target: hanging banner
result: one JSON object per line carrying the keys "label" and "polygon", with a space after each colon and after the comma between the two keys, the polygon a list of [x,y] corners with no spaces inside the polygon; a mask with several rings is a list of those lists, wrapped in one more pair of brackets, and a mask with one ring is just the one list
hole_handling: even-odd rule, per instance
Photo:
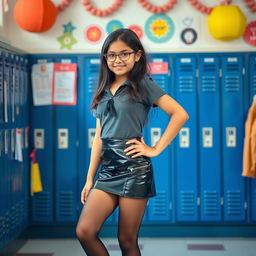
{"label": "hanging banner", "polygon": [[76,90],[77,64],[75,63],[54,63],[54,76],[53,83],[52,100],[52,104],[59,105],[76,105],[76,98],[77,100]]}
{"label": "hanging banner", "polygon": [[46,63],[42,64],[34,64],[32,67],[32,80],[33,98],[33,102],[35,106],[46,105],[51,105],[52,103],[52,92],[53,72],[53,67],[54,63]]}

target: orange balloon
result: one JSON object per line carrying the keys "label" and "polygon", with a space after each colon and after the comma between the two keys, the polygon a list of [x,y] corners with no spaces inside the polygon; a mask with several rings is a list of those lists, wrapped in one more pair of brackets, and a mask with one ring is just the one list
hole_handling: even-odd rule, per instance
{"label": "orange balloon", "polygon": [[19,0],[16,4],[14,8],[14,12],[13,13],[15,21],[19,27],[23,29],[24,30],[31,32],[44,32],[48,30],[52,27],[55,22],[57,15],[57,9],[53,3],[49,0]]}

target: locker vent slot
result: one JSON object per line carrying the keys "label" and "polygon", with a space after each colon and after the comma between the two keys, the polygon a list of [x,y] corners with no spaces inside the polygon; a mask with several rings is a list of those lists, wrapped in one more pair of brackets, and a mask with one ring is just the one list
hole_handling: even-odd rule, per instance
{"label": "locker vent slot", "polygon": [[98,74],[99,70],[99,65],[88,65],[89,70],[89,74],[95,73]]}
{"label": "locker vent slot", "polygon": [[92,93],[96,90],[98,79],[97,77],[90,76],[88,79],[88,92],[92,92]]}
{"label": "locker vent slot", "polygon": [[[253,92],[255,95],[256,91],[256,75],[254,75],[253,78]],[[256,64],[255,67],[256,69]],[[255,71],[256,73],[256,70]]]}
{"label": "locker vent slot", "polygon": [[10,216],[10,227],[13,229],[15,229],[17,225],[18,217],[18,208],[16,203],[15,205],[11,207]]}
{"label": "locker vent slot", "polygon": [[188,64],[189,65],[183,64],[179,66],[179,72],[183,73],[184,72],[193,72],[193,66]]}
{"label": "locker vent slot", "polygon": [[34,210],[35,208],[35,215],[43,217],[50,216],[50,201],[49,192],[45,191],[47,192],[40,192],[40,193],[36,195],[34,203],[35,203]]}
{"label": "locker vent slot", "polygon": [[18,209],[19,207],[19,214],[21,222],[22,222],[26,219],[27,215],[27,210],[25,208],[25,200],[22,200],[20,203]]}
{"label": "locker vent slot", "polygon": [[193,77],[191,76],[180,76],[178,82],[178,86],[179,92],[183,93],[185,92],[189,92],[189,93],[193,92]]}
{"label": "locker vent slot", "polygon": [[216,82],[217,84],[216,78],[215,76],[202,76],[202,92],[216,92]]}
{"label": "locker vent slot", "polygon": [[196,205],[194,191],[181,191],[181,214],[184,216],[188,216],[195,215],[195,203]]}
{"label": "locker vent slot", "polygon": [[9,211],[7,213],[6,211],[5,220],[5,233],[8,234],[10,233],[11,222],[10,224],[11,219]]}
{"label": "locker vent slot", "polygon": [[234,64],[229,63],[229,64],[226,65],[226,70],[229,72],[239,72],[240,70],[239,69],[239,65],[234,63]]}
{"label": "locker vent slot", "polygon": [[71,191],[66,191],[64,192],[60,192],[59,195],[59,212],[60,216],[72,216],[73,212],[73,201],[74,203],[73,192]]}
{"label": "locker vent slot", "polygon": [[0,240],[2,240],[5,233],[5,227],[4,222],[5,224],[4,219],[4,217],[0,216]]}
{"label": "locker vent slot", "polygon": [[159,191],[157,196],[153,201],[153,215],[156,216],[166,216],[167,214],[167,195],[165,191]]}
{"label": "locker vent slot", "polygon": [[203,67],[203,72],[216,72],[216,67],[218,67],[214,64],[204,64]]}
{"label": "locker vent slot", "polygon": [[238,92],[240,87],[240,81],[239,76],[225,76],[225,91],[228,92]]}
{"label": "locker vent slot", "polygon": [[166,80],[164,76],[159,76],[157,77],[153,77],[153,81],[155,81],[155,83],[159,85],[161,88],[165,90],[166,84]]}
{"label": "locker vent slot", "polygon": [[204,199],[204,214],[209,216],[210,215],[217,215],[218,207],[218,196],[217,191],[204,191],[204,195],[203,193]]}
{"label": "locker vent slot", "polygon": [[228,215],[240,215],[241,217],[241,192],[239,191],[227,191],[227,209]]}

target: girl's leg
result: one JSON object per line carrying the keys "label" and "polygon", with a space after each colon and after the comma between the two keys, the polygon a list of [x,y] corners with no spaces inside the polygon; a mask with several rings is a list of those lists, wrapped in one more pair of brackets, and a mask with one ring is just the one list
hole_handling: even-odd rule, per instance
{"label": "girl's leg", "polygon": [[113,212],[117,205],[118,201],[118,196],[111,194],[105,192],[97,189],[92,189],[90,192],[79,219],[76,229],[76,233],[79,241],[85,252],[89,256],[109,256],[109,255],[105,247],[98,237],[98,233],[103,223],[109,215]]}
{"label": "girl's leg", "polygon": [[118,238],[120,246],[122,252],[122,256],[141,256],[140,250],[138,244],[138,233],[144,213],[147,204],[148,198],[142,199],[135,199],[131,198],[119,197],[119,213],[118,234]]}

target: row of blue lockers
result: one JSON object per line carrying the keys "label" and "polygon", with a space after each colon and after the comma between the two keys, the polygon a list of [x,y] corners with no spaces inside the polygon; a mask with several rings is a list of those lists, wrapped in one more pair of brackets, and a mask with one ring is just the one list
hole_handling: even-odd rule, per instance
{"label": "row of blue lockers", "polygon": [[[15,237],[19,235],[28,225],[29,199],[28,191],[29,181],[29,142],[28,138],[29,126],[29,92],[28,57],[24,55],[8,49],[0,48],[0,249]],[[19,151],[17,147],[19,143]]]}
{"label": "row of blue lockers", "polygon": [[[90,158],[91,146],[95,131],[95,119],[90,113],[89,108],[98,78],[99,62],[99,55],[38,55],[24,56],[7,51],[2,51],[0,61],[0,110],[1,114],[0,125],[0,239],[1,243],[5,243],[22,231],[28,224],[39,224],[44,225],[76,222],[82,208],[80,194],[85,181]],[[256,92],[256,55],[252,53],[210,53],[206,54],[152,54],[149,59],[152,66],[156,65],[152,77],[165,91],[179,102],[189,112],[190,118],[174,141],[157,158],[152,158],[157,188],[157,196],[149,200],[143,224],[154,224],[197,223],[201,224],[216,223],[220,224],[235,223],[251,224],[256,222],[256,187],[255,180],[242,177],[242,157],[245,119],[248,109]],[[78,63],[77,93],[78,97],[76,106],[53,105],[41,106],[33,106],[30,77],[31,66],[37,62]],[[157,107],[150,112],[149,121],[142,132],[147,144],[153,146],[162,134],[169,120],[168,116]],[[43,191],[30,197],[30,169],[29,152],[35,147],[40,168]],[[17,127],[21,130],[21,139],[23,161],[17,161],[15,156]],[[106,221],[111,224],[117,222],[117,211]],[[62,146],[63,139],[67,141],[67,147]],[[159,67],[168,66],[167,72]]]}
{"label": "row of blue lockers", "polygon": [[[143,224],[176,223],[252,223],[256,221],[256,181],[241,176],[242,170],[242,159],[244,132],[244,125],[248,109],[256,92],[255,76],[256,72],[256,56],[251,53],[208,53],[206,54],[152,54],[148,60],[156,65],[163,63],[168,64],[168,71],[154,69],[152,77],[165,91],[179,102],[189,113],[190,118],[174,141],[157,157],[152,159],[156,180],[157,196],[149,200]],[[44,190],[32,197],[31,214],[31,222],[39,224],[76,222],[81,210],[80,193],[84,185],[90,158],[91,145],[95,132],[95,119],[90,113],[89,108],[98,78],[99,62],[99,55],[73,55],[67,56],[35,55],[31,57],[31,64],[47,62],[73,62],[78,64],[78,82],[77,87],[78,101],[76,106],[32,106],[32,127],[34,143],[37,148],[37,157],[40,167]],[[143,135],[148,145],[154,145],[163,132],[168,122],[169,118],[164,112],[154,108],[150,113],[150,121],[143,130]],[[108,218],[108,223],[116,223],[118,217],[116,212]],[[63,140],[68,142],[66,149],[60,145]]]}

